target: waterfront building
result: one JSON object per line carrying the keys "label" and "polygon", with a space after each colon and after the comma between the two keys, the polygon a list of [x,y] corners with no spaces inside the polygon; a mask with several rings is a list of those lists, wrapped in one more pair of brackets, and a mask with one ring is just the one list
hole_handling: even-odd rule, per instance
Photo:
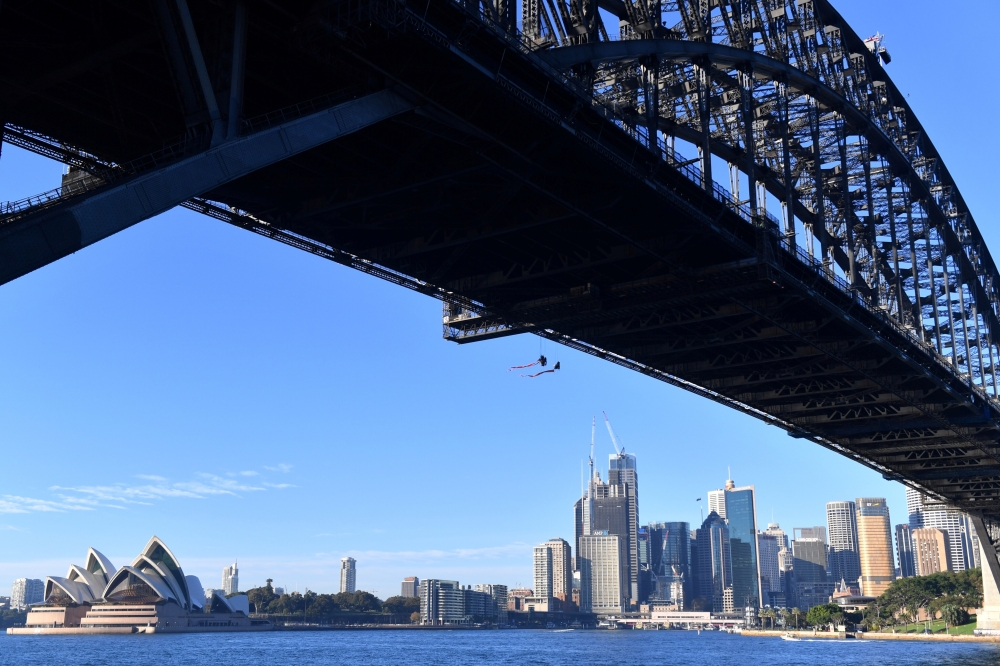
{"label": "waterfront building", "polygon": [[551,554],[551,596],[561,602],[564,610],[567,603],[571,602],[572,590],[572,580],[573,562],[570,543],[561,538],[553,538],[545,543]]}
{"label": "waterfront building", "polygon": [[835,501],[827,503],[826,507],[827,517],[827,525],[829,532],[829,573],[832,580],[837,581],[843,580],[854,585],[860,577],[860,555],[858,547],[858,541],[855,503],[851,501]]}
{"label": "waterfront building", "polygon": [[580,611],[600,614],[623,613],[626,609],[626,598],[625,591],[629,581],[625,575],[627,568],[622,566],[627,556],[623,538],[616,534],[602,532],[580,538],[580,555],[579,556],[581,578]]}
{"label": "waterfront building", "polygon": [[456,580],[423,579],[420,583],[419,589],[421,624],[436,626],[448,624],[465,624],[465,592]]}
{"label": "waterfront building", "polygon": [[917,576],[925,576],[934,573],[952,570],[949,561],[950,553],[947,533],[943,530],[932,528],[919,528],[912,530],[913,553]]}
{"label": "waterfront building", "polygon": [[523,601],[534,596],[534,591],[526,588],[514,588],[507,591],[508,609],[511,611],[522,611],[526,610]]}
{"label": "waterfront building", "polygon": [[494,610],[494,617],[495,621],[498,626],[506,626],[508,623],[508,591],[507,586],[496,584],[476,584],[475,591],[487,594],[491,597]]}
{"label": "waterfront building", "polygon": [[44,602],[30,608],[25,627],[8,629],[8,633],[44,634],[102,633],[115,634],[269,630],[272,623],[262,620],[252,620],[248,617],[249,605],[245,595],[228,599],[218,590],[208,597],[197,577],[185,575],[178,559],[161,540],[154,536],[131,565],[116,569],[106,557],[93,548],[89,549],[84,565],[71,565],[65,577],[49,576],[44,583]]}
{"label": "waterfront building", "polygon": [[29,606],[34,604],[41,603],[44,599],[44,582],[38,579],[18,578],[13,582],[10,600],[10,607],[15,610],[24,610]]}
{"label": "waterfront building", "polygon": [[546,610],[566,609],[572,601],[572,565],[571,546],[562,538],[554,538],[533,548],[533,565],[535,597],[541,601],[534,602],[537,610],[541,610],[541,605],[545,606]]}
{"label": "waterfront building", "polygon": [[899,575],[903,578],[912,577],[916,575],[916,565],[915,565],[911,531],[909,524],[900,524],[895,526],[896,546],[897,557],[899,565]]}
{"label": "waterfront building", "polygon": [[224,568],[222,572],[222,590],[225,595],[235,594],[239,593],[238,563],[232,565]]}
{"label": "waterfront building", "polygon": [[698,588],[695,593],[699,600],[698,605],[717,613],[725,611],[727,589],[731,605],[733,581],[730,532],[725,520],[715,512],[711,512],[696,533],[697,554],[698,560],[696,564]]}
{"label": "waterfront building", "polygon": [[409,598],[419,596],[419,578],[411,576],[403,579],[401,586],[401,596]]}
{"label": "waterfront building", "polygon": [[533,548],[533,583],[537,598],[546,599],[546,600],[552,596],[552,551],[544,544]]}
{"label": "waterfront building", "polygon": [[341,559],[340,577],[340,592],[347,592],[352,593],[356,591],[356,559],[349,557],[345,557]]}
{"label": "waterfront building", "polygon": [[886,591],[895,578],[895,567],[892,544],[892,537],[889,511],[885,498],[859,498],[855,500],[859,547],[861,563],[861,586],[863,595],[877,597]]}
{"label": "waterfront building", "polygon": [[733,596],[736,607],[743,608],[748,605],[761,607],[761,575],[758,552],[755,495],[754,486],[736,487],[731,479],[727,481],[724,495],[726,506],[726,520],[729,529],[732,573]]}
{"label": "waterfront building", "polygon": [[942,530],[947,534],[949,553],[948,558],[950,571],[959,571],[974,568],[977,551],[973,544],[975,532],[970,519],[966,514],[932,502],[925,497],[918,491],[908,487],[906,493],[908,520],[911,533],[920,528],[930,528]]}

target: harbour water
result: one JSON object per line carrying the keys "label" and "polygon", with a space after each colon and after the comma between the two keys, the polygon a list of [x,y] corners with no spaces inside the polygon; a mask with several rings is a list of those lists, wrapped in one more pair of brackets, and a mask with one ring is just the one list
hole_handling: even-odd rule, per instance
{"label": "harbour water", "polygon": [[456,666],[481,666],[488,664],[547,666],[606,664],[668,664],[675,666],[728,663],[755,666],[762,664],[835,664],[842,666],[952,665],[983,666],[1000,663],[1000,645],[840,640],[784,641],[773,638],[756,638],[712,632],[664,631],[583,631],[563,632],[532,630],[483,631],[358,630],[333,631],[274,632],[266,634],[207,634],[104,636],[0,636],[0,666],[25,666],[67,664],[78,666],[231,665],[270,664],[320,665],[333,664],[383,665],[408,663]]}

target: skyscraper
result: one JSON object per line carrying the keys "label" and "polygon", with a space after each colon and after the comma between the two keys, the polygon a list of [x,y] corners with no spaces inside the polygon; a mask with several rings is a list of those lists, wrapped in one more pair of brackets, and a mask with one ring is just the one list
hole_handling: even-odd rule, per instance
{"label": "skyscraper", "polygon": [[650,562],[650,535],[645,527],[640,527],[638,531],[638,538],[637,542],[638,548],[639,567],[638,584],[638,602],[644,603],[650,599],[652,582],[652,574]]}
{"label": "skyscraper", "polygon": [[44,585],[43,581],[36,579],[19,578],[13,581],[10,602],[10,607],[14,610],[22,610],[33,604],[41,603],[44,599]]}
{"label": "skyscraper", "polygon": [[222,588],[225,595],[235,594],[239,592],[238,567],[238,563],[232,565],[224,568],[222,572]]}
{"label": "skyscraper", "polygon": [[566,604],[572,600],[572,556],[570,544],[561,538],[553,538],[546,542],[546,546],[550,549],[552,561],[552,596],[562,602],[564,611],[566,608]]}
{"label": "skyscraper", "polygon": [[949,564],[949,551],[947,535],[943,530],[932,528],[919,528],[912,531],[913,551],[917,575],[924,576],[940,572],[951,570]]}
{"label": "skyscraper", "polygon": [[826,554],[826,544],[820,539],[813,537],[794,539],[792,543],[793,567],[797,584],[824,583],[828,581]]}
{"label": "skyscraper", "polygon": [[638,481],[635,455],[622,452],[609,456],[609,463],[608,482],[609,486],[618,486],[622,488],[622,494],[627,500],[627,531],[624,535],[628,564],[627,574],[628,586],[626,595],[631,605],[639,601],[639,574],[640,570],[638,552],[638,530],[639,526],[638,505]]}
{"label": "skyscraper", "polygon": [[895,578],[895,570],[892,543],[891,525],[888,507],[884,498],[859,498],[855,500],[860,558],[861,562],[861,583],[862,593],[867,596],[879,596],[886,591]]}
{"label": "skyscraper", "polygon": [[533,547],[533,585],[535,597],[545,599],[547,604],[552,597],[552,571],[553,567],[552,562],[552,550],[545,544]]}
{"label": "skyscraper", "polygon": [[780,576],[779,555],[779,544],[776,536],[762,531],[758,536],[758,541],[761,576],[762,602],[774,605],[770,600],[770,593],[782,592]]}
{"label": "skyscraper", "polygon": [[755,491],[753,486],[735,487],[731,479],[727,481],[725,492],[726,520],[728,524],[731,548],[733,598],[735,606],[742,608],[748,605],[755,607],[761,607],[761,575],[759,565],[756,518]]}
{"label": "skyscraper", "polygon": [[682,597],[690,599],[692,576],[691,531],[688,523],[684,522],[649,523],[646,529],[649,536],[650,550],[650,568],[652,575],[652,583],[651,594],[656,600],[678,602],[670,590],[676,590],[679,585],[684,592]]}
{"label": "skyscraper", "polygon": [[409,598],[412,597],[417,597],[419,594],[419,578],[410,576],[403,579],[401,587],[401,596]]}
{"label": "skyscraper", "polygon": [[356,559],[349,557],[341,558],[340,579],[340,592],[347,592],[352,593],[356,591]]}
{"label": "skyscraper", "polygon": [[796,605],[804,610],[817,605],[827,603],[834,590],[834,584],[828,581],[827,568],[827,545],[822,539],[815,537],[805,537],[792,540],[792,556],[793,562],[792,571],[794,579],[794,595]]}
{"label": "skyscraper", "polygon": [[911,533],[920,528],[932,528],[944,531],[947,536],[949,547],[949,570],[960,571],[975,567],[975,550],[973,546],[974,530],[967,515],[940,505],[936,505],[928,500],[920,492],[908,487],[905,492]]}
{"label": "skyscraper", "polygon": [[916,576],[916,572],[913,549],[911,531],[909,525],[905,524],[900,524],[895,526],[895,530],[897,555],[899,565],[900,577],[904,578]]}
{"label": "skyscraper", "polygon": [[733,599],[732,589],[733,581],[730,532],[725,520],[712,511],[696,533],[697,552],[698,560],[696,564],[698,589],[694,592],[698,600],[697,604],[706,610],[714,612],[732,612],[733,608],[726,608],[727,589],[729,599]]}
{"label": "skyscraper", "polygon": [[855,503],[850,501],[837,501],[827,503],[827,525],[829,532],[829,573],[834,583],[843,580],[850,584],[855,584],[861,575],[859,554]]}
{"label": "skyscraper", "polygon": [[725,493],[725,489],[718,489],[716,490],[708,491],[707,496],[709,513],[714,512],[718,514],[721,518],[726,519]]}
{"label": "skyscraper", "polygon": [[785,533],[780,527],[778,523],[769,523],[764,533],[775,537],[776,538],[779,550],[783,548],[790,548],[790,544],[788,538]]}
{"label": "skyscraper", "polygon": [[599,533],[581,537],[579,558],[581,578],[580,611],[601,614],[620,613],[625,611],[625,597],[624,590],[628,580],[624,574],[627,568],[622,565],[626,555],[623,540],[620,536],[606,533]]}
{"label": "skyscraper", "polygon": [[793,528],[793,534],[795,539],[818,539],[827,544],[827,536],[826,527],[822,526],[809,527]]}

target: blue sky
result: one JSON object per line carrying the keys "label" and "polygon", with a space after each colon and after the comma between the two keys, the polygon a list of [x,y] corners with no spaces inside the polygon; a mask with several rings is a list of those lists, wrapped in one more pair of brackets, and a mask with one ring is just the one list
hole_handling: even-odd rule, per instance
{"label": "blue sky", "polygon": [[[269,577],[290,588],[336,591],[338,558],[352,554],[358,561],[358,586],[390,597],[406,575],[531,585],[530,546],[554,536],[572,537],[572,505],[579,493],[593,415],[598,415],[597,452],[603,470],[612,448],[599,416],[605,409],[628,450],[638,455],[641,520],[700,520],[697,498],[724,483],[729,465],[736,483],[756,485],[759,523],[775,518],[786,529],[825,523],[824,502],[861,496],[887,496],[894,523],[906,520],[902,486],[809,443],[661,383],[546,342],[546,355],[564,365],[560,373],[528,382],[505,368],[538,357],[539,339],[522,336],[460,347],[442,340],[438,302],[187,211],[175,209],[0,288],[0,594],[6,594],[14,577],[60,575],[94,545],[120,566],[133,558],[152,534],[160,535],[205,586],[218,585],[222,567],[239,558],[243,588]],[[860,33],[885,32],[893,61],[888,70],[935,141],[995,253],[1000,243],[990,204],[996,188],[990,156],[997,153],[1000,131],[987,115],[1000,106],[990,50],[1000,5],[958,0],[947,13],[930,2],[840,0],[835,4]],[[13,200],[58,186],[62,166],[5,145],[0,163],[0,200]]]}

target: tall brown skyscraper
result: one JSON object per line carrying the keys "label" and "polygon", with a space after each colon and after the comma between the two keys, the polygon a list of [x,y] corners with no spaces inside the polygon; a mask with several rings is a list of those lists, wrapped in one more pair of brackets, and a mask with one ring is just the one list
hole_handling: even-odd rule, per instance
{"label": "tall brown skyscraper", "polygon": [[915,563],[916,575],[923,576],[939,572],[952,570],[950,565],[948,536],[945,531],[933,528],[919,528],[912,531],[913,551]]}
{"label": "tall brown skyscraper", "polygon": [[543,544],[551,550],[552,570],[552,596],[560,600],[563,604],[563,610],[567,610],[565,604],[572,601],[572,573],[573,569],[570,544],[560,538],[554,538]]}
{"label": "tall brown skyscraper", "polygon": [[855,502],[856,506],[858,541],[860,554],[861,574],[860,579],[863,595],[879,597],[895,579],[895,565],[893,552],[891,527],[888,507],[884,498],[857,498]]}

